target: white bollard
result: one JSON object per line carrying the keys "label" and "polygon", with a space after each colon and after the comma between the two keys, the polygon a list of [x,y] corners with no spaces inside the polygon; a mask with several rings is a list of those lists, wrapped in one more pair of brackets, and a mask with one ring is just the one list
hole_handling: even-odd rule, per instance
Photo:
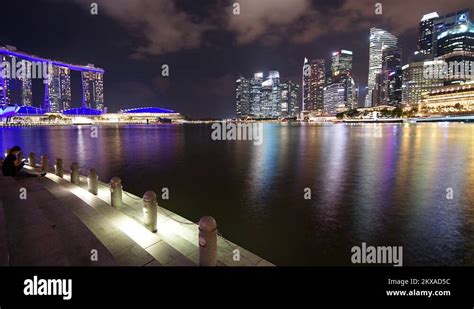
{"label": "white bollard", "polygon": [[29,155],[29,161],[28,161],[30,166],[34,168],[36,168],[36,160],[35,153],[31,152]]}
{"label": "white bollard", "polygon": [[109,186],[110,186],[111,196],[111,206],[118,208],[122,207],[122,190],[121,179],[117,177],[113,177],[110,181]]}
{"label": "white bollard", "polygon": [[61,158],[57,158],[56,160],[55,169],[55,174],[59,177],[63,178],[64,173],[63,164],[63,160]]}
{"label": "white bollard", "polygon": [[96,171],[97,170],[92,168],[92,169],[89,170],[88,181],[88,188],[89,192],[95,195],[99,194],[98,193],[98,176]]}
{"label": "white bollard", "polygon": [[207,216],[200,219],[199,224],[199,266],[217,266],[217,224],[214,218],[210,216]]}
{"label": "white bollard", "polygon": [[41,171],[44,172],[48,172],[49,168],[48,156],[46,155],[42,155],[41,158]]}
{"label": "white bollard", "polygon": [[78,185],[80,184],[79,166],[79,164],[75,162],[74,161],[71,165],[71,183]]}
{"label": "white bollard", "polygon": [[155,192],[153,191],[146,191],[143,197],[143,203],[144,221],[145,227],[154,233],[156,233],[157,229],[157,206],[158,208],[157,201],[157,197]]}

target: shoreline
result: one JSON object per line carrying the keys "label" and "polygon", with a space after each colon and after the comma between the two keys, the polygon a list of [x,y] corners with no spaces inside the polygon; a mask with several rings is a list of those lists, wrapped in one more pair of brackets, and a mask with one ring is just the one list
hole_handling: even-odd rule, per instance
{"label": "shoreline", "polygon": [[204,124],[210,124],[218,122],[234,122],[257,123],[295,124],[308,124],[312,123],[316,124],[339,123],[349,123],[347,124],[364,123],[380,124],[387,123],[409,123],[413,124],[431,122],[462,122],[467,123],[474,122],[474,115],[469,116],[456,116],[434,117],[406,118],[395,118],[361,119],[334,119],[333,121],[329,121],[326,119],[319,121],[303,121],[299,120],[291,121],[265,120],[245,120],[247,121],[229,120],[201,121],[185,121],[165,123],[120,122],[120,123],[107,122],[75,124],[73,123],[0,123],[0,128],[32,127],[69,126],[117,126],[136,125],[159,126],[163,125]]}

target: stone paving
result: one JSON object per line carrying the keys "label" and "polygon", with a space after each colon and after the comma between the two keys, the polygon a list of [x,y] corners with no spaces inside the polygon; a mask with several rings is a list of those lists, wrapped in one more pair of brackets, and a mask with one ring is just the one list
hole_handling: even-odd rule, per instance
{"label": "stone paving", "polygon": [[[15,179],[11,177],[0,176],[0,250],[0,266],[8,265],[15,266],[197,266],[199,262],[198,233],[198,225],[159,206],[157,234],[151,232],[143,226],[143,203],[141,198],[125,192],[123,196],[123,207],[118,209],[110,206],[110,188],[100,181],[98,195],[94,195],[87,190],[87,179],[81,176],[79,185],[72,184],[68,173],[61,178],[49,172],[45,178]],[[271,263],[219,236],[218,241],[218,266],[273,266]],[[27,199],[20,199],[20,188],[26,188]],[[234,252],[237,248],[240,252],[240,261],[234,261]],[[98,258],[92,258],[96,253]]]}

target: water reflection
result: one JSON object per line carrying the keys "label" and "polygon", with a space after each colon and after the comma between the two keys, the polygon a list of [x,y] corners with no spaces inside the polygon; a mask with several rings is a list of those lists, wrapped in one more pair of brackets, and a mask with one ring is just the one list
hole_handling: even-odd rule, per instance
{"label": "water reflection", "polygon": [[[350,247],[365,242],[377,245],[404,245],[405,265],[474,265],[474,124],[438,124],[343,125],[283,124],[264,124],[263,145],[257,146],[249,141],[211,141],[209,126],[118,126],[98,127],[97,138],[91,137],[91,127],[0,128],[1,145],[3,149],[19,143],[25,153],[48,154],[52,163],[56,157],[63,158],[67,169],[73,161],[79,162],[84,172],[91,167],[97,168],[101,180],[107,181],[114,176],[122,177],[126,189],[138,195],[150,189],[160,192],[162,187],[170,187],[171,199],[159,204],[195,221],[204,215],[215,215],[223,233],[232,240],[279,265],[350,265]],[[312,199],[304,199],[304,188],[311,188]],[[453,193],[452,199],[446,198],[449,187]]]}

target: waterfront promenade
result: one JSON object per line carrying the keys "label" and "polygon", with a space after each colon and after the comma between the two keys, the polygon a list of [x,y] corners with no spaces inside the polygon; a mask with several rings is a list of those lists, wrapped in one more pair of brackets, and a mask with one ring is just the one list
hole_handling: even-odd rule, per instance
{"label": "waterfront promenade", "polygon": [[[109,185],[99,181],[97,195],[88,191],[88,178],[80,175],[78,184],[71,183],[71,173],[66,173],[61,177],[55,175],[53,170],[48,168],[49,173],[43,178],[29,178],[17,179],[0,175],[0,265],[5,266],[195,266],[200,265],[199,228],[197,224],[158,206],[157,217],[157,231],[155,234],[144,226],[144,203],[142,198],[123,191],[121,207],[111,207],[111,191]],[[272,264],[218,235],[217,240],[217,266],[272,266]],[[236,259],[236,249],[240,259]]]}

